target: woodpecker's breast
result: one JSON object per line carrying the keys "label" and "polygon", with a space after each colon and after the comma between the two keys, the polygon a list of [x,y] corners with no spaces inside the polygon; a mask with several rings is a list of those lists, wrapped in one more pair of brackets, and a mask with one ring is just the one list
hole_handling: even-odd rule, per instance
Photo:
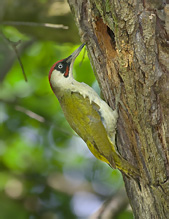
{"label": "woodpecker's breast", "polygon": [[[60,90],[59,95],[56,94],[63,110],[65,116],[71,127],[85,140],[89,134],[89,131],[97,136],[97,133],[93,133],[95,128],[96,131],[103,132],[105,136],[108,136],[111,141],[114,142],[114,138],[116,126],[117,116],[117,112],[112,110],[107,104],[106,102],[102,100],[94,90],[86,84],[77,82],[77,81],[73,80],[69,85]],[[106,138],[102,136],[104,140]],[[88,125],[88,130],[86,129]]]}

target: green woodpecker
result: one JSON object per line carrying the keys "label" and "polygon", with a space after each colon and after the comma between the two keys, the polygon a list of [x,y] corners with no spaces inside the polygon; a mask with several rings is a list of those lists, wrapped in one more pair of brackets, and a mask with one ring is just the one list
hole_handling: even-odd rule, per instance
{"label": "green woodpecker", "polygon": [[49,81],[52,89],[59,101],[65,116],[65,117],[72,128],[86,143],[88,147],[95,157],[109,164],[112,168],[117,168],[127,175],[137,179],[138,174],[138,170],[132,165],[127,162],[117,151],[115,145],[116,124],[117,124],[118,113],[117,110],[112,110],[105,101],[102,100],[98,95],[91,87],[84,83],[77,82],[73,77],[73,65],[76,58],[84,46],[84,44],[77,49],[67,58],[61,60],[55,63],[51,68],[49,74]]}

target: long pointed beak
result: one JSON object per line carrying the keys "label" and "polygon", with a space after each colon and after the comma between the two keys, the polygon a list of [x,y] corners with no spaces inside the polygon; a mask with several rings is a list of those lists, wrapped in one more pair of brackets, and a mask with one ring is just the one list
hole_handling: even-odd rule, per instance
{"label": "long pointed beak", "polygon": [[66,62],[71,63],[73,63],[75,60],[77,56],[78,56],[82,49],[85,45],[86,44],[83,44],[78,48],[67,58],[66,57]]}

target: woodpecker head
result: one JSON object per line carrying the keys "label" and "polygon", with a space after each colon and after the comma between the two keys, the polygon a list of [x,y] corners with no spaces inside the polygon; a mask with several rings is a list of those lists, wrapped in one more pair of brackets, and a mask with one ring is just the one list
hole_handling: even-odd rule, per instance
{"label": "woodpecker head", "polygon": [[68,82],[68,80],[72,79],[73,77],[72,70],[73,72],[73,65],[76,58],[77,57],[84,46],[86,44],[83,44],[73,52],[70,56],[55,63],[51,68],[49,72],[49,81],[52,89],[62,87],[60,86],[64,86],[64,84]]}

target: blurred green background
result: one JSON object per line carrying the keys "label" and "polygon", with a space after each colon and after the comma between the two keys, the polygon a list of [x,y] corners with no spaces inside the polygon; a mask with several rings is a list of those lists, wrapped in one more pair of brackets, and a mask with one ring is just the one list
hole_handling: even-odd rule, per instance
{"label": "blurred green background", "polygon": [[[73,131],[69,126],[64,117],[58,102],[51,89],[48,80],[48,73],[51,67],[55,62],[68,56],[80,45],[78,32],[66,1],[62,1],[32,0],[28,1],[20,0],[13,1],[7,0],[2,0],[1,4],[0,27],[0,144],[0,219],[9,219],[13,218],[20,219],[33,219],[40,218],[45,219],[70,218],[87,218],[100,208],[105,201],[118,193],[124,187],[121,173],[117,170],[112,170],[108,165],[97,160],[90,152],[85,144]],[[76,80],[85,82],[100,92],[97,84],[86,53],[84,49],[76,60],[74,67],[74,75]],[[19,25],[7,25],[7,22],[14,22],[17,21],[62,24],[66,25],[70,29],[59,29]],[[131,211],[123,208],[116,217],[118,219],[128,219],[133,218]],[[22,71],[14,50],[12,46],[16,48],[20,55],[28,81],[29,82],[25,82]]]}

